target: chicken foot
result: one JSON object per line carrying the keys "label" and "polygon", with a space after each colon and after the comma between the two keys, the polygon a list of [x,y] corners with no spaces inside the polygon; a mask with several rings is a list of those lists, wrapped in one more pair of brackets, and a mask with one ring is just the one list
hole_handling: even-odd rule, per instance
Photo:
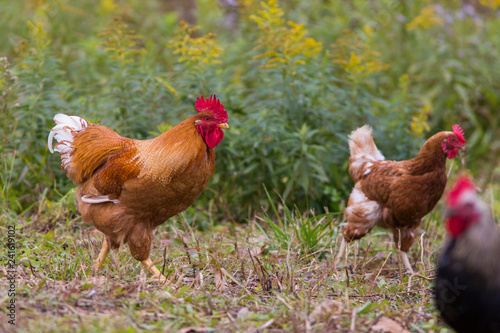
{"label": "chicken foot", "polygon": [[106,257],[109,252],[109,245],[108,240],[104,239],[101,250],[99,254],[97,259],[94,262],[92,266],[92,275],[96,275],[99,271],[102,264]]}
{"label": "chicken foot", "polygon": [[[412,275],[414,272],[409,261],[407,253],[403,251],[399,251],[401,260],[408,274]],[[335,259],[335,265],[337,265],[340,261],[345,252],[347,257],[347,255],[346,251],[347,243],[343,237],[342,241],[337,255]]]}
{"label": "chicken foot", "polygon": [[409,260],[406,252],[402,251],[399,251],[400,255],[400,257],[403,263],[405,268],[406,268],[407,273],[411,275],[415,273],[414,272],[409,262]]}
{"label": "chicken foot", "polygon": [[148,270],[150,272],[153,274],[153,278],[159,280],[159,282],[164,283],[168,282],[165,276],[161,274],[161,273],[158,269],[154,264],[150,258],[146,259],[147,260],[142,261],[142,263]]}

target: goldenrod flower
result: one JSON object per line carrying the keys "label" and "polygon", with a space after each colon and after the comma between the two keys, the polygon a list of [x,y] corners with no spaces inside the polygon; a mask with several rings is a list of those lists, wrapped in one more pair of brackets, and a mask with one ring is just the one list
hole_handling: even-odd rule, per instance
{"label": "goldenrod flower", "polygon": [[223,51],[222,47],[218,46],[218,42],[215,34],[211,33],[200,37],[192,37],[193,33],[199,30],[200,26],[195,26],[191,27],[188,23],[181,22],[178,29],[175,33],[173,39],[168,43],[168,47],[174,49],[173,53],[178,56],[177,61],[187,67],[197,70],[204,70],[209,65],[222,63],[218,59],[221,55]]}
{"label": "goldenrod flower", "polygon": [[99,45],[103,46],[105,51],[110,54],[109,58],[118,60],[121,69],[125,71],[126,64],[135,61],[134,56],[146,52],[144,48],[138,46],[141,37],[135,34],[134,30],[129,29],[127,25],[123,23],[120,17],[116,17],[113,21],[100,35],[105,37],[107,40]]}
{"label": "goldenrod flower", "polygon": [[430,105],[427,104],[422,107],[412,118],[410,126],[411,128],[412,134],[416,137],[425,137],[425,132],[429,131],[431,129],[430,128],[427,122],[427,119],[431,109]]}
{"label": "goldenrod flower", "polygon": [[428,29],[436,25],[443,25],[444,21],[436,12],[436,5],[431,5],[422,9],[417,17],[414,18],[410,23],[406,24],[406,30],[410,31],[418,29]]}
{"label": "goldenrod flower", "polygon": [[500,0],[479,0],[480,4],[486,7],[493,8],[491,9],[495,10],[500,7]]}
{"label": "goldenrod flower", "polygon": [[[47,32],[42,23],[38,21],[34,23],[28,20],[29,33],[30,37],[29,39],[29,43],[25,42],[20,43],[16,48],[16,50],[19,55],[21,59],[25,59],[27,55],[44,57],[44,53],[42,50],[46,49],[50,45],[51,41],[47,36]],[[23,69],[33,68],[34,63],[29,61],[22,61],[20,65]]]}
{"label": "goldenrod flower", "polygon": [[29,21],[28,20],[28,25],[30,32],[31,40],[33,40],[35,49],[40,49],[45,47],[49,45],[50,41],[47,37],[47,32],[41,22],[37,22],[33,23]]}
{"label": "goldenrod flower", "polygon": [[285,26],[284,14],[283,10],[276,4],[276,0],[270,0],[267,2],[261,2],[263,9],[257,11],[257,15],[251,15],[250,19],[257,23],[263,35],[257,42],[259,44],[253,49],[257,50],[262,49],[264,52],[254,57],[254,59],[268,59],[263,68],[281,68],[281,64],[290,69],[293,76],[297,67],[306,63],[307,59],[314,58],[322,49],[322,43],[310,37],[306,37],[307,31],[304,24],[298,24],[289,20]]}
{"label": "goldenrod flower", "polygon": [[238,12],[239,16],[243,19],[246,19],[250,17],[252,13],[256,12],[259,4],[259,1],[255,0],[238,0]]}
{"label": "goldenrod flower", "polygon": [[100,0],[99,7],[99,9],[102,14],[106,14],[114,12],[117,7],[115,0]]}
{"label": "goldenrod flower", "polygon": [[[381,53],[371,50],[369,45],[361,40],[359,36],[349,30],[345,30],[342,37],[338,39],[336,43],[331,46],[333,46],[332,53],[333,62],[341,67],[345,71],[347,79],[352,82],[357,83],[359,82],[364,78],[376,72],[383,71],[387,69],[390,66],[378,60]],[[371,27],[366,26],[364,30],[368,39],[371,37],[373,33]]]}

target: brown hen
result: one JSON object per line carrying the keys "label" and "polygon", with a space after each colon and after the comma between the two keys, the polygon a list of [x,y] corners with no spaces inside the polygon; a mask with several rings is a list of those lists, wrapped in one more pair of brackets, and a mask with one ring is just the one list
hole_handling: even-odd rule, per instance
{"label": "brown hen", "polygon": [[337,261],[343,254],[347,243],[365,236],[376,225],[391,229],[393,233],[393,238],[405,267],[409,273],[413,273],[407,254],[417,235],[417,230],[423,217],[431,212],[441,197],[445,188],[447,180],[446,169],[446,158],[454,158],[457,154],[459,149],[465,150],[465,140],[463,136],[463,132],[458,125],[453,125],[453,132],[444,131],[436,134],[427,140],[414,159],[403,161],[387,161],[377,148],[373,140],[371,128],[366,125],[352,132],[349,138],[349,144],[351,155],[349,162],[349,172],[355,184],[350,196],[344,216],[347,223],[343,231],[343,240],[337,256]]}

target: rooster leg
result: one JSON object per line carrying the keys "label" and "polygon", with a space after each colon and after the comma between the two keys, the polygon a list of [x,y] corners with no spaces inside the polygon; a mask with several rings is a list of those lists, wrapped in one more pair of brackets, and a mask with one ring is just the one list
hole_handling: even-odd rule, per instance
{"label": "rooster leg", "polygon": [[98,273],[102,264],[106,257],[109,252],[109,244],[107,240],[105,239],[104,239],[101,250],[99,254],[97,259],[94,262],[92,266],[92,275],[94,275]]}
{"label": "rooster leg", "polygon": [[406,252],[402,251],[398,251],[400,252],[400,256],[403,263],[407,271],[407,273],[411,275],[415,273],[414,272],[409,262],[409,260]]}
{"label": "rooster leg", "polygon": [[167,281],[166,277],[163,275],[161,273],[158,269],[154,264],[150,258],[146,259],[147,260],[142,261],[142,264],[153,274],[153,278],[158,280],[162,283],[166,283]]}

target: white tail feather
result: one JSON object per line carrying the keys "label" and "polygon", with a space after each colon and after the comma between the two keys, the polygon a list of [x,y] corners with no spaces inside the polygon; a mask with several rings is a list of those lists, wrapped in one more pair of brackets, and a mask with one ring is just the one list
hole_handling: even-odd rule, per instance
{"label": "white tail feather", "polygon": [[[51,130],[48,137],[48,146],[51,153],[55,151],[60,152],[61,162],[61,166],[68,172],[71,167],[71,152],[73,149],[73,139],[76,134],[87,127],[89,124],[85,119],[75,116],[68,116],[64,114],[58,114],[53,118],[56,125]],[[53,141],[54,137],[57,141],[54,150],[53,145]]]}
{"label": "white tail feather", "polygon": [[115,204],[119,203],[119,200],[115,199],[108,199],[110,198],[106,195],[100,195],[102,196],[94,195],[85,195],[81,197],[81,199],[83,202],[93,204],[98,203],[102,203],[111,202]]}
{"label": "white tail feather", "polygon": [[366,162],[372,162],[381,160],[385,160],[385,158],[382,154],[377,148],[373,140],[372,133],[372,129],[369,125],[365,125],[352,132],[349,136],[349,146],[351,155],[351,159],[350,168],[355,174]]}

